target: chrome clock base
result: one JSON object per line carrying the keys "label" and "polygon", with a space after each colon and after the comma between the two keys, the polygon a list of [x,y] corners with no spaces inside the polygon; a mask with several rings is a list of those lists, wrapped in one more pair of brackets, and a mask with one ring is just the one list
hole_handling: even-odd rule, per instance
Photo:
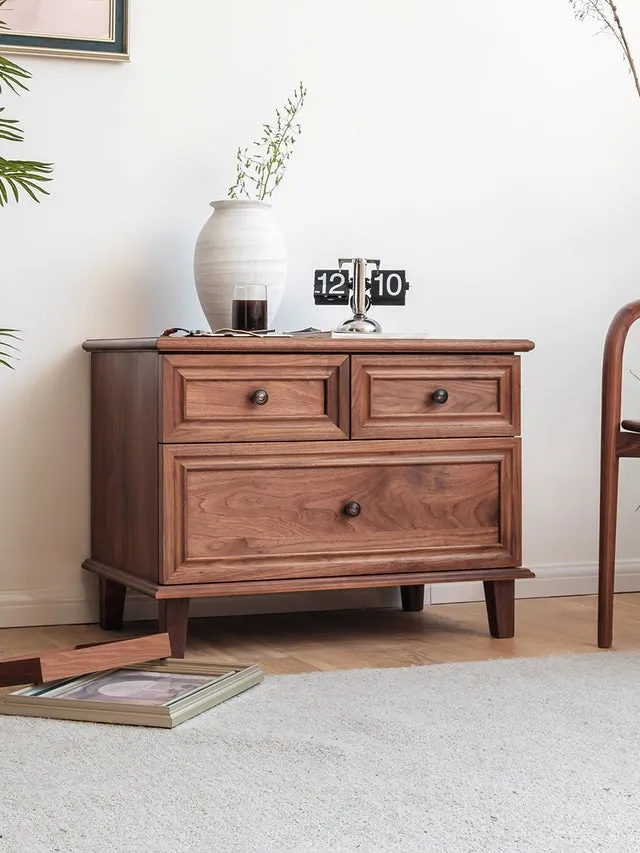
{"label": "chrome clock base", "polygon": [[362,334],[382,333],[382,326],[376,321],[363,315],[356,314],[355,316],[341,324],[335,331],[340,332]]}

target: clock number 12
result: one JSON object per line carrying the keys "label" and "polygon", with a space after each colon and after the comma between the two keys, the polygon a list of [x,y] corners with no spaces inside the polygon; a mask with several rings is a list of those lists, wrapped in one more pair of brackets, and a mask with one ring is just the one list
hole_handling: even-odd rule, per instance
{"label": "clock number 12", "polygon": [[348,304],[350,280],[347,273],[339,270],[316,270],[314,280],[314,295],[316,304]]}

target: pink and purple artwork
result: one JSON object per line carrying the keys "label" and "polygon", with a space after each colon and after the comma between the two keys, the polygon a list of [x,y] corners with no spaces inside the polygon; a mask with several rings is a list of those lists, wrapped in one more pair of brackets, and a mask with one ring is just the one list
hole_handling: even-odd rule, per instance
{"label": "pink and purple artwork", "polygon": [[0,51],[15,49],[14,52],[33,52],[49,54],[85,55],[102,54],[101,58],[127,58],[127,0],[6,0],[0,6],[0,18],[6,26],[0,34]]}
{"label": "pink and purple artwork", "polygon": [[112,29],[112,0],[10,0],[2,10],[3,19],[11,31],[25,35],[60,38],[76,38],[98,40],[110,40]]}

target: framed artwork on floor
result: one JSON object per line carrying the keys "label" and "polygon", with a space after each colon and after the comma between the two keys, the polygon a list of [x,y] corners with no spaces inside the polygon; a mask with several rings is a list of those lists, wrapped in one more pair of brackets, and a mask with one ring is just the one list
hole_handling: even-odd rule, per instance
{"label": "framed artwork on floor", "polygon": [[129,59],[129,36],[128,32],[129,0],[4,0],[0,5],[0,20],[4,25],[0,31],[0,53],[12,53],[94,59],[103,59],[125,61]]}
{"label": "framed artwork on floor", "polygon": [[259,666],[248,664],[230,664],[205,661],[168,659],[163,661],[128,666],[48,683],[34,684],[0,697],[0,715],[29,716],[90,722],[171,728],[262,682],[264,676]]}

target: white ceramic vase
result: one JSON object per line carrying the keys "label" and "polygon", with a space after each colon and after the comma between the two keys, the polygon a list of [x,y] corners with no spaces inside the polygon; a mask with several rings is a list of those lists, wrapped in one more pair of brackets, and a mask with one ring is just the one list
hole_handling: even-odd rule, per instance
{"label": "white ceramic vase", "polygon": [[269,327],[273,329],[273,320],[283,297],[286,278],[287,262],[286,247],[282,235],[271,214],[271,205],[265,202],[246,200],[222,200],[212,202],[213,213],[200,232],[195,249],[194,270],[197,292],[203,310],[212,330],[230,327],[233,290],[236,285],[263,284],[267,286]]}

